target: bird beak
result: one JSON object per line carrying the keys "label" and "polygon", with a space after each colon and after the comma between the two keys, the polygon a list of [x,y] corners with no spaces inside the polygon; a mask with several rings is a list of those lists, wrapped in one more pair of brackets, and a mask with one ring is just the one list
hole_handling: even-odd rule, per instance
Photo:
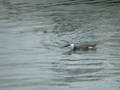
{"label": "bird beak", "polygon": [[67,47],[71,45],[68,44],[62,47]]}

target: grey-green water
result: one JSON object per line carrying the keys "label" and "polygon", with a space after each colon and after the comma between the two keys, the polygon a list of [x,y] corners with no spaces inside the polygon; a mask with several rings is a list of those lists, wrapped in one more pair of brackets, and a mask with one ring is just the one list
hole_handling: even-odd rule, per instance
{"label": "grey-green water", "polygon": [[[120,90],[120,4],[119,0],[0,0],[0,90],[62,90]],[[60,48],[68,43],[68,42],[77,44],[92,43],[90,44],[97,43],[97,49],[92,51],[84,51],[70,52],[70,48]]]}

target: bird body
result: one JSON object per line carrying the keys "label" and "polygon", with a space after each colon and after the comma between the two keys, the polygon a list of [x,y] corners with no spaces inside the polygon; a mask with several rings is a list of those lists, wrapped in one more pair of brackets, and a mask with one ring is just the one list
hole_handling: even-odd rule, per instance
{"label": "bird body", "polygon": [[85,50],[83,51],[87,50],[85,51],[90,50],[94,50],[96,48],[96,44],[91,45],[91,44],[80,45],[76,46],[73,44],[69,44],[64,47],[69,47],[73,50]]}

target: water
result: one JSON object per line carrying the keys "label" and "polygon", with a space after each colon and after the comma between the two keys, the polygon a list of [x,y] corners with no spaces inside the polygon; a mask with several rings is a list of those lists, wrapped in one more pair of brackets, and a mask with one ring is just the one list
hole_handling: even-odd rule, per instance
{"label": "water", "polygon": [[[56,0],[0,0],[0,90],[27,90],[25,89],[34,90],[68,90],[120,90],[120,37],[120,2],[117,0]],[[77,44],[92,43],[90,44],[97,43],[97,49],[92,51],[79,51],[73,52],[68,48],[60,48],[62,47],[68,43],[73,43]]]}

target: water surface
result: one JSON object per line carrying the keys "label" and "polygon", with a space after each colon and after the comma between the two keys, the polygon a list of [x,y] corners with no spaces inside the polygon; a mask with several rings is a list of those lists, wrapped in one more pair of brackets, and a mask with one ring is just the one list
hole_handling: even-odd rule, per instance
{"label": "water surface", "polygon": [[[120,88],[120,35],[120,2],[116,0],[55,0],[0,0],[0,90],[27,90],[25,89],[33,90],[67,90],[103,90],[119,90]],[[77,51],[73,52],[68,48],[61,48],[68,43],[75,43],[76,45],[83,44],[92,44],[96,43],[97,45],[96,50],[90,51]]]}

